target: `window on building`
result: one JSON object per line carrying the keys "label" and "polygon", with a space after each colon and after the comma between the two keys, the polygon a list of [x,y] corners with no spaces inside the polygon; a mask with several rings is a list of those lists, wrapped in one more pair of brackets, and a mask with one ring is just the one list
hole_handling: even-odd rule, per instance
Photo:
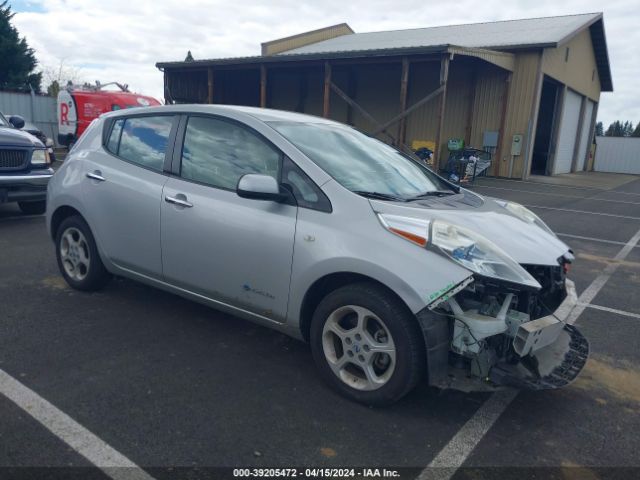
{"label": "window on building", "polygon": [[570,49],[568,48],[570,47],[566,47],[565,52],[565,62],[568,62]]}

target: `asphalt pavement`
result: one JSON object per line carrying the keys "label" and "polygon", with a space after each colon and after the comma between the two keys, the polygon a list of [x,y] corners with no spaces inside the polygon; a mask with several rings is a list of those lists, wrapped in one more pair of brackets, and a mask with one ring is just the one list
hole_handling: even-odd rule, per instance
{"label": "asphalt pavement", "polygon": [[[499,478],[511,475],[518,478],[623,478],[640,472],[640,457],[640,372],[637,367],[640,359],[640,247],[625,246],[640,229],[640,178],[608,189],[485,179],[472,188],[479,193],[514,200],[529,206],[573,248],[576,258],[571,274],[581,295],[606,271],[613,271],[575,322],[590,340],[592,355],[581,377],[573,385],[557,391],[519,392],[489,423],[475,422],[492,395],[444,391],[422,386],[391,408],[372,409],[347,401],[324,385],[317,374],[307,345],[275,332],[129,280],[115,279],[102,292],[87,294],[69,289],[58,272],[52,243],[45,230],[44,216],[22,216],[14,205],[0,205],[0,369],[156,478],[203,477],[210,467],[410,467],[402,474],[408,478],[420,475],[461,478]],[[10,400],[0,394],[0,474],[42,473],[34,467],[68,467],[57,472],[108,478],[73,447]],[[457,468],[422,471],[437,458]],[[449,459],[459,440],[474,440],[460,445],[460,458]],[[625,248],[629,251],[624,259],[615,258]]]}

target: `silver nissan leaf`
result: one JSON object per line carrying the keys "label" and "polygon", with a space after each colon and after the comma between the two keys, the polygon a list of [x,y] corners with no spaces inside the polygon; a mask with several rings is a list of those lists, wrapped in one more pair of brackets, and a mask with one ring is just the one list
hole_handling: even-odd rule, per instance
{"label": "silver nissan leaf", "polygon": [[372,406],[394,403],[421,382],[444,388],[492,390],[507,386],[528,389],[555,389],[573,381],[586,363],[589,347],[585,338],[566,320],[577,301],[574,284],[565,277],[573,254],[537,215],[519,204],[485,197],[447,182],[418,161],[350,127],[318,117],[259,108],[205,105],[182,105],[120,111],[106,114],[93,122],[48,184],[47,227],[54,242],[60,272],[71,287],[89,292],[104,287],[112,275],[128,277],[261,324],[309,342],[318,369],[328,384],[349,398]]}

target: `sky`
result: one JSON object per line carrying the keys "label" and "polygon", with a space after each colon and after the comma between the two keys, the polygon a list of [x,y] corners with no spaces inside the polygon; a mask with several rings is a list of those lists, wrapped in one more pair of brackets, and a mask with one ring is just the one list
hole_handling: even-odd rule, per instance
{"label": "sky", "polygon": [[290,0],[248,1],[184,0],[9,0],[15,14],[14,23],[36,53],[43,68],[56,68],[61,62],[77,71],[84,81],[116,81],[129,84],[132,91],[163,98],[163,76],[154,64],[159,61],[183,60],[190,49],[195,59],[259,55],[261,42],[267,41],[346,21],[357,32],[401,29],[603,11],[615,92],[602,94],[598,117],[606,125],[617,119],[640,123],[640,95],[636,94],[640,68],[640,56],[636,53],[640,42],[640,11],[637,0],[535,0],[481,0],[459,0],[455,2],[402,0],[349,0],[324,0],[320,1]]}

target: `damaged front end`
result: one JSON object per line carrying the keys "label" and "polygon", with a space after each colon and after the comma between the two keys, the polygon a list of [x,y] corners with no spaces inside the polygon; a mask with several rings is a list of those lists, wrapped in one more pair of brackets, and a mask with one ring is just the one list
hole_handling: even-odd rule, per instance
{"label": "damaged front end", "polygon": [[507,282],[475,274],[473,280],[443,295],[418,315],[426,340],[429,371],[429,383],[440,387],[459,389],[464,391],[493,389],[504,386],[535,390],[559,388],[572,382],[584,367],[589,353],[589,344],[580,331],[565,322],[577,301],[574,283],[565,278],[571,255],[559,258],[557,266],[521,266],[537,281],[541,288]]}

